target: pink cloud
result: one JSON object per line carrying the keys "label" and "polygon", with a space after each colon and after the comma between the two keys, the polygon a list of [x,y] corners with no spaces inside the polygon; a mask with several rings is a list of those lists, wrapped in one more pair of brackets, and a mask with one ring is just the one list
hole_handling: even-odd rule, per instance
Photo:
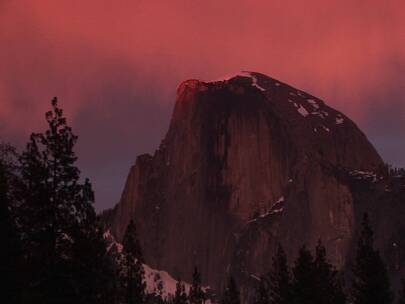
{"label": "pink cloud", "polygon": [[[0,5],[0,131],[2,136],[19,141],[31,131],[42,127],[42,116],[53,96],[59,96],[69,116],[85,135],[85,140],[92,139],[89,133],[110,124],[105,139],[80,146],[83,157],[90,162],[96,151],[101,151],[110,143],[128,148],[127,163],[138,153],[152,150],[164,133],[167,126],[177,84],[187,78],[214,79],[233,71],[250,70],[262,72],[323,98],[330,104],[354,118],[389,159],[405,166],[405,160],[397,155],[394,150],[405,152],[405,147],[388,145],[378,129],[385,118],[395,122],[392,128],[405,130],[404,70],[405,62],[405,2],[401,0],[381,1],[377,0],[307,1],[276,0],[190,1],[183,0],[163,1],[60,1],[45,0],[41,1],[4,1]],[[101,153],[92,166],[108,161],[117,150]],[[376,118],[375,112],[388,113],[393,109],[393,117]],[[93,118],[84,118],[84,112]],[[131,145],[132,140],[140,144]],[[128,113],[137,118],[132,120]],[[394,130],[384,130],[388,134]]]}

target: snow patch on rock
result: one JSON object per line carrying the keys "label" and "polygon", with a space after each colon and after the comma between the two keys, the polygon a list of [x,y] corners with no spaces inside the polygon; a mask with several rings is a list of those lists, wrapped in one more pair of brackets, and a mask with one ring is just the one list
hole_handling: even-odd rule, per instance
{"label": "snow patch on rock", "polygon": [[324,125],[320,126],[322,127],[324,131],[329,132],[330,132],[330,128],[329,128]]}
{"label": "snow patch on rock", "polygon": [[309,112],[301,105],[300,104],[297,110],[303,117],[305,117],[309,115]]}
{"label": "snow patch on rock", "polygon": [[313,99],[307,99],[307,100],[315,110],[318,110],[320,107],[318,103]]}
{"label": "snow patch on rock", "polygon": [[336,123],[337,125],[345,123],[344,122],[344,118],[340,115],[339,114],[336,118]]}
{"label": "snow patch on rock", "polygon": [[349,173],[352,177],[358,180],[370,180],[373,182],[377,182],[378,178],[377,179],[377,175],[375,172],[358,170],[353,170],[349,172]]}

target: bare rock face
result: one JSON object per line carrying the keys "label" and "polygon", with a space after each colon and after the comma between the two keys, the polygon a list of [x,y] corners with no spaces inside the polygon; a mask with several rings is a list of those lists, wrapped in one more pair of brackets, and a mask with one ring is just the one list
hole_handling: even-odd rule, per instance
{"label": "bare rock face", "polygon": [[[325,244],[330,258],[339,267],[343,266],[350,250],[357,221],[353,191],[349,182],[341,179],[337,171],[350,172],[354,170],[375,171],[383,165],[381,158],[365,136],[352,121],[317,98],[259,73],[246,72],[224,81],[206,82],[191,80],[182,83],[177,90],[177,100],[168,133],[153,156],[141,155],[131,169],[120,202],[111,212],[108,220],[112,233],[120,241],[131,216],[136,219],[146,261],[152,267],[165,270],[175,276],[189,281],[193,266],[198,266],[202,273],[203,283],[220,291],[226,274],[230,272],[235,275],[242,286],[248,286],[250,281],[268,269],[276,244],[281,241],[291,259],[304,243],[311,247],[321,238]],[[247,297],[247,288],[242,292]]]}

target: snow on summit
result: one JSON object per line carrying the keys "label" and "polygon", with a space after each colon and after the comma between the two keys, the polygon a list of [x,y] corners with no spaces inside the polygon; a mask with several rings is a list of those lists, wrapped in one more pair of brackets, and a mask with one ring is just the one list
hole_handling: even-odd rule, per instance
{"label": "snow on summit", "polygon": [[266,98],[271,99],[273,89],[277,90],[281,88],[288,91],[289,98],[286,98],[289,103],[294,107],[296,112],[302,117],[311,120],[316,126],[311,127],[316,134],[319,129],[329,133],[334,126],[337,127],[344,124],[345,120],[341,114],[332,110],[324,104],[324,102],[300,90],[295,89],[272,78],[260,73],[245,71],[241,71],[236,73],[230,74],[212,81],[207,81],[212,83],[225,81],[226,82],[236,77],[245,77],[251,79],[251,85],[266,94]]}
{"label": "snow on summit", "polygon": [[227,81],[229,80],[236,77],[240,76],[241,77],[247,77],[252,79],[252,85],[261,91],[266,91],[266,89],[262,87],[258,84],[258,80],[257,80],[256,76],[253,75],[253,72],[244,71],[240,71],[240,72],[232,74],[216,79],[213,81],[208,81],[211,82]]}

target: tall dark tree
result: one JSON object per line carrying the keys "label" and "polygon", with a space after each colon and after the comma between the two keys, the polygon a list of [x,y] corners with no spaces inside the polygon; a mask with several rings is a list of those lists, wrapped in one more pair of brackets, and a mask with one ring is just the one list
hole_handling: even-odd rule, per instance
{"label": "tall dark tree", "polygon": [[24,275],[21,242],[13,210],[12,184],[14,179],[14,167],[13,158],[14,152],[13,148],[7,145],[0,144],[0,238],[2,245],[0,252],[0,271],[3,279],[1,296],[4,303],[18,303],[20,300],[19,295],[22,289]]}
{"label": "tall dark tree", "polygon": [[16,192],[19,205],[19,219],[21,224],[26,258],[31,269],[29,273],[30,284],[25,293],[26,301],[33,303],[63,303],[67,302],[84,303],[100,302],[102,295],[106,289],[95,277],[95,273],[100,274],[105,259],[99,255],[90,256],[93,252],[87,249],[103,247],[102,233],[98,228],[96,215],[93,207],[94,197],[90,182],[86,179],[84,183],[80,183],[80,172],[75,163],[77,159],[74,150],[77,139],[58,105],[56,97],[51,102],[52,109],[45,114],[48,129],[44,132],[32,134],[28,143],[19,160],[21,180]]}
{"label": "tall dark tree", "polygon": [[314,258],[309,250],[305,246],[301,248],[293,269],[293,276],[294,274],[292,289],[293,303],[302,304],[310,303],[315,304],[343,304],[347,301],[343,289],[343,284],[341,278],[335,268],[327,260],[326,250],[320,240],[316,247],[315,252],[316,254]]}
{"label": "tall dark tree", "polygon": [[124,267],[123,282],[125,293],[125,303],[130,304],[141,304],[145,302],[145,293],[146,285],[144,279],[143,258],[141,248],[137,236],[136,226],[133,220],[131,220],[127,227],[123,240],[124,263]]}
{"label": "tall dark tree", "polygon": [[316,278],[315,276],[317,288],[314,292],[316,299],[315,303],[324,304],[343,304],[347,301],[343,290],[343,286],[341,278],[335,268],[327,260],[326,253],[326,249],[320,240],[316,247],[316,253],[314,262]]}
{"label": "tall dark tree", "polygon": [[287,259],[286,255],[280,243],[275,255],[272,259],[272,266],[267,276],[268,280],[269,303],[280,304],[287,304],[291,303],[291,297],[292,299],[291,290],[291,278],[288,266]]}
{"label": "tall dark tree", "polygon": [[190,304],[199,304],[203,303],[205,299],[205,295],[202,289],[201,280],[201,275],[199,272],[197,267],[195,267],[193,273],[193,277],[192,286],[190,287],[189,296],[189,300]]}
{"label": "tall dark tree", "polygon": [[353,265],[353,283],[351,295],[351,299],[354,304],[391,304],[393,301],[393,297],[387,272],[386,267],[378,251],[374,249],[374,243],[373,232],[370,225],[368,216],[366,213],[363,219],[361,232],[358,241],[354,267]]}
{"label": "tall dark tree", "polygon": [[176,284],[176,289],[174,297],[172,303],[175,304],[187,304],[187,296],[184,283],[180,280],[178,280]]}
{"label": "tall dark tree", "polygon": [[92,229],[80,231],[74,234],[74,243],[72,247],[72,256],[71,267],[75,281],[74,285],[80,298],[76,303],[81,303],[114,304],[116,299],[116,294],[118,290],[115,282],[118,281],[118,277],[114,260],[108,254],[106,248],[106,243],[103,237],[103,227],[97,222]]}
{"label": "tall dark tree", "polygon": [[224,291],[223,296],[221,303],[222,304],[240,304],[240,293],[235,281],[233,277],[231,275],[228,280],[227,285]]}
{"label": "tall dark tree", "polygon": [[300,249],[298,258],[295,262],[292,270],[293,274],[292,294],[293,298],[293,303],[300,304],[312,304],[316,303],[316,296],[315,296],[317,285],[316,275],[315,270],[314,263],[314,259],[310,251],[304,246]]}

